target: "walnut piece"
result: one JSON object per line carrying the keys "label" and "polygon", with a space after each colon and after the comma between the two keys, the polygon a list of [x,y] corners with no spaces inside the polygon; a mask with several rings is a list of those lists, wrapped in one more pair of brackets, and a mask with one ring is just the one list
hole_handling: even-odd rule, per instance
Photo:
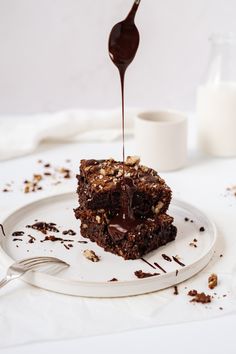
{"label": "walnut piece", "polygon": [[98,262],[100,259],[101,258],[97,256],[94,251],[90,250],[86,249],[88,250],[84,250],[83,253],[83,254],[87,259],[92,261],[93,262]]}
{"label": "walnut piece", "polygon": [[140,162],[140,157],[136,156],[127,156],[127,158],[125,164],[129,166],[131,166],[138,165]]}
{"label": "walnut piece", "polygon": [[214,289],[217,285],[218,281],[218,279],[217,275],[213,273],[213,274],[210,275],[208,279],[208,286],[210,289]]}
{"label": "walnut piece", "polygon": [[96,215],[96,220],[99,225],[101,222],[101,217],[98,215]]}
{"label": "walnut piece", "polygon": [[164,204],[163,202],[159,201],[155,207],[154,208],[154,212],[155,214],[159,214],[161,209],[163,208]]}

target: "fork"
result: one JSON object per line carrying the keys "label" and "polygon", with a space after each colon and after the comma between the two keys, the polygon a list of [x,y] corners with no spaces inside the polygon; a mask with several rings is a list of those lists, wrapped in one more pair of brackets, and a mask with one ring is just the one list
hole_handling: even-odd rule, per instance
{"label": "fork", "polygon": [[16,279],[22,276],[26,273],[32,270],[37,270],[41,268],[41,266],[43,266],[50,263],[54,265],[57,264],[61,266],[62,267],[69,266],[69,264],[62,260],[54,257],[34,257],[30,258],[26,258],[19,261],[17,261],[10,266],[7,271],[6,275],[0,282],[0,288],[2,287],[12,280]]}

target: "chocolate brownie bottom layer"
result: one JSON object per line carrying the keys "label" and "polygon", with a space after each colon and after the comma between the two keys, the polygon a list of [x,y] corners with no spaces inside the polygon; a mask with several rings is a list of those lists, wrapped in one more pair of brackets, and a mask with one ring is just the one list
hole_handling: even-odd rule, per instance
{"label": "chocolate brownie bottom layer", "polygon": [[147,219],[138,225],[131,231],[127,232],[124,238],[120,240],[115,240],[109,235],[107,217],[104,213],[96,213],[93,211],[80,208],[75,210],[75,216],[81,220],[81,235],[86,238],[88,238],[92,241],[95,242],[106,251],[111,252],[117,255],[121,256],[125,259],[136,259],[140,258],[151,251],[156,249],[175,239],[177,231],[176,227],[172,224],[173,218],[164,213],[154,219]]}
{"label": "chocolate brownie bottom layer", "polygon": [[[94,210],[101,209],[109,210],[111,214],[117,213],[120,207],[120,186],[123,176],[123,163],[112,159],[108,160],[81,160],[80,171],[80,175],[77,175],[78,183],[78,191],[80,205],[81,207]],[[128,157],[124,166],[125,176],[131,178],[136,188],[133,196],[132,207],[134,214],[138,217],[146,217],[158,214],[165,213],[171,201],[171,191],[162,178],[152,169],[139,164],[139,159],[135,157]]]}

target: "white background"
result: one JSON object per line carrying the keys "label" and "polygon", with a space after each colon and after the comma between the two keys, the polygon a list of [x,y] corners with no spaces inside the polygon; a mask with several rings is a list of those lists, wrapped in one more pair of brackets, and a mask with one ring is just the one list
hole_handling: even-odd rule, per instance
{"label": "white background", "polygon": [[[124,18],[132,4],[131,0],[0,0],[0,114],[9,113],[28,113],[81,107],[86,108],[104,108],[120,106],[119,84],[117,70],[110,61],[107,51],[107,42],[110,30],[115,23]],[[142,0],[136,22],[140,31],[141,41],[137,57],[128,70],[127,79],[127,105],[154,108],[174,108],[188,110],[194,110],[196,87],[202,79],[209,52],[208,36],[213,32],[228,31],[236,31],[236,0]]]}

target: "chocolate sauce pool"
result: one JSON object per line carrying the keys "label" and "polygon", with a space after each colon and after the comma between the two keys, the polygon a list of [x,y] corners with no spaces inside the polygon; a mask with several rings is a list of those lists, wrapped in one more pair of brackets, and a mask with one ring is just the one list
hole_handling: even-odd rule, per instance
{"label": "chocolate sauce pool", "polygon": [[141,0],[136,0],[133,5],[127,17],[122,21],[116,24],[112,29],[109,37],[109,41],[108,45],[109,53],[111,59],[118,69],[120,78],[121,86],[122,110],[122,139],[123,171],[123,178],[120,185],[121,197],[121,208],[119,214],[112,219],[109,226],[109,234],[116,240],[122,239],[129,230],[130,230],[141,222],[135,218],[132,208],[132,201],[135,187],[131,179],[125,177],[124,169],[125,161],[125,149],[124,128],[125,124],[124,103],[124,82],[126,69],[133,60],[137,51],[139,43],[139,33],[134,23],[135,15]]}

